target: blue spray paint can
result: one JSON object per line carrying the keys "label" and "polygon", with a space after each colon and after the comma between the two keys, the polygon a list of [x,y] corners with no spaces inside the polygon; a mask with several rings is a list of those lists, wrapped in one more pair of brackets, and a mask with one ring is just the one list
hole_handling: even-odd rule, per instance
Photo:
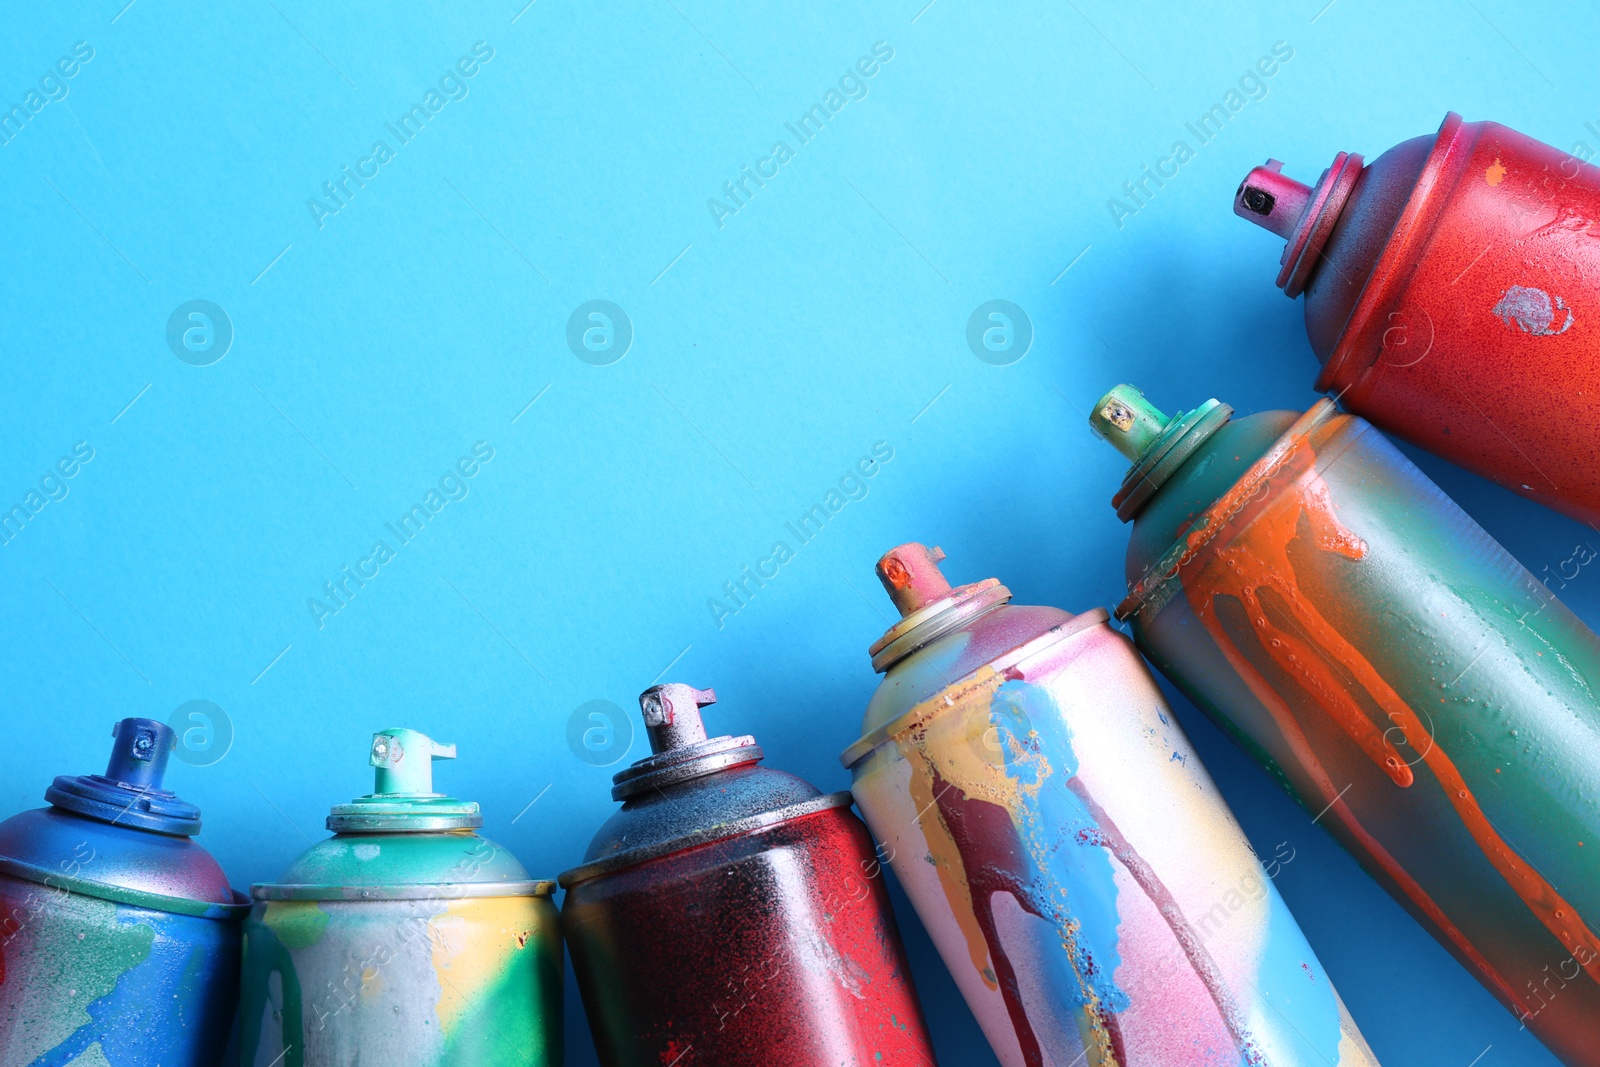
{"label": "blue spray paint can", "polygon": [[59,776],[44,794],[51,806],[21,813],[0,824],[0,1067],[214,1067],[222,1058],[236,1007],[244,898],[231,890],[217,860],[192,840],[201,827],[199,810],[161,787],[175,739],[172,729],[151,719],[127,718],[115,725],[113,751],[105,775]]}

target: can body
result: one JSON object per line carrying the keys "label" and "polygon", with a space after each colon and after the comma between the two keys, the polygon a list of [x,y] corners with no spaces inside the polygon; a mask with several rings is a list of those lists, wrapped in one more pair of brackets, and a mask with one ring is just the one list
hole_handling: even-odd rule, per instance
{"label": "can body", "polygon": [[561,1063],[560,999],[563,966],[556,908],[548,896],[461,895],[461,886],[412,887],[403,899],[351,899],[257,900],[246,922],[241,1042],[245,1067],[340,1067],[360,1061],[407,1067],[552,1067]]}
{"label": "can body", "polygon": [[0,873],[0,1067],[27,1067],[35,1064],[106,1063],[113,1067],[214,1067],[222,1058],[237,1001],[241,907],[192,905],[190,914],[159,909],[153,899],[143,905],[105,899],[65,888],[65,879],[45,884]]}
{"label": "can body", "polygon": [[[1316,388],[1338,394],[1344,407],[1392,433],[1589,524],[1600,522],[1600,211],[1600,170],[1495,122],[1465,123],[1452,114],[1436,137],[1408,194],[1364,196],[1359,185],[1325,252],[1334,269],[1321,269],[1307,293],[1306,317],[1315,342],[1338,331],[1330,352],[1318,345],[1325,364]],[[1345,322],[1344,288],[1370,270]],[[1381,158],[1362,180],[1384,180]],[[1397,219],[1379,206],[1403,204]],[[1359,261],[1381,247],[1370,267]]]}
{"label": "can body", "polygon": [[[1567,1064],[1600,1066],[1600,710],[1600,640],[1364,420],[1322,402],[1303,416],[1268,412],[1233,423],[1204,446],[1160,495],[1172,494],[1183,507],[1138,521],[1160,525],[1164,539],[1136,527],[1128,567],[1133,591],[1117,612],[1132,621],[1139,647],[1286,786],[1403,905]],[[1203,489],[1204,479],[1241,457],[1246,470]]]}
{"label": "can body", "polygon": [[608,872],[565,874],[564,930],[602,1064],[608,1067],[731,1067],[744,1064],[813,1064],[831,1067],[932,1067],[933,1055],[866,827],[849,811],[849,794],[834,794],[775,812],[747,828]]}
{"label": "can body", "polygon": [[[1376,1063],[1271,881],[1292,847],[1260,864],[1135,651],[1098,610],[1074,617],[945,685],[853,748],[854,794],[1001,1062],[1008,1067],[1233,1067],[1244,1064],[1369,1066]],[[923,670],[949,671],[968,635],[959,634],[925,648]]]}

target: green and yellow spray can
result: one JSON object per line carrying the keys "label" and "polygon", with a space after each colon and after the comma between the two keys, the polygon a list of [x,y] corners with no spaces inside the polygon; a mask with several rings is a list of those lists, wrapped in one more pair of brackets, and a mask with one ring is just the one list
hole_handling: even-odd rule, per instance
{"label": "green and yellow spray can", "polygon": [[553,881],[536,881],[508,851],[476,833],[483,821],[478,805],[432,791],[432,761],[455,758],[455,745],[441,745],[413,729],[389,729],[374,735],[370,756],[376,779],[374,793],[333,808],[326,825],[334,836],[308,849],[278,881],[252,887],[253,907],[246,922],[241,1014],[243,1067],[345,1067],[359,1062],[395,1067],[556,1067],[561,1063],[562,950]]}

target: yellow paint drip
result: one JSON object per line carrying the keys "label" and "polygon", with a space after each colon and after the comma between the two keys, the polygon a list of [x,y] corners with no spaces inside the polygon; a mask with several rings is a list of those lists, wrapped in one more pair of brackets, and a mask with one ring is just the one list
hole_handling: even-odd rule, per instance
{"label": "yellow paint drip", "polygon": [[1342,1000],[1335,991],[1334,997],[1338,1007],[1340,1020],[1339,1067],[1379,1067],[1376,1057],[1364,1039]]}
{"label": "yellow paint drip", "polygon": [[533,898],[506,897],[454,900],[429,922],[429,933],[433,967],[441,987],[436,1013],[446,1038],[479,1007],[479,1000],[507,973],[513,958],[533,940],[538,921]]}
{"label": "yellow paint drip", "polygon": [[[990,754],[991,707],[1007,676],[987,665],[914,709],[907,717],[915,724],[892,738],[911,768],[910,783],[918,821],[942,886],[964,938],[972,965],[991,991],[1000,989],[997,974],[978,917],[967,872],[958,846],[939,809],[936,781],[946,790],[958,790],[968,798],[991,803],[1010,812],[1013,820],[1024,820],[1017,838],[1022,842],[1046,840],[1048,835],[1026,832],[1030,827],[1038,831],[1037,795],[1057,774],[1039,753],[1022,751],[1017,738],[1010,739],[1012,749],[1001,759]],[[1046,918],[1057,927],[1064,956],[1077,979],[1084,1005],[1075,1012],[1073,1021],[1088,1055],[1087,1067],[1120,1067],[1100,1015],[1101,1000],[1091,984],[1077,969],[1075,946],[1080,925],[1070,912],[1065,885],[1052,886],[1055,914]],[[1034,781],[1026,784],[1006,771],[1007,763],[1033,762]],[[1048,866],[1049,856],[1034,854],[1031,860],[1042,869]]]}
{"label": "yellow paint drip", "polygon": [[[1000,988],[976,914],[959,850],[936,807],[938,798],[934,792],[935,768],[926,752],[925,737],[930,721],[923,713],[933,716],[936,705],[939,715],[984,731],[988,728],[987,707],[1003,680],[986,664],[963,682],[917,707],[911,718],[918,724],[895,738],[901,753],[911,766],[910,785],[921,828],[946,897],[952,902],[954,915],[962,931],[973,967],[991,991]],[[951,788],[960,788],[951,772],[939,774]],[[971,751],[971,746],[957,744],[958,750]],[[970,712],[982,710],[982,715],[975,716]],[[983,744],[981,732],[976,743]]]}
{"label": "yellow paint drip", "polygon": [[374,964],[369,963],[360,974],[360,997],[364,1003],[371,1003],[382,999],[389,988],[388,983],[384,980],[382,968]]}

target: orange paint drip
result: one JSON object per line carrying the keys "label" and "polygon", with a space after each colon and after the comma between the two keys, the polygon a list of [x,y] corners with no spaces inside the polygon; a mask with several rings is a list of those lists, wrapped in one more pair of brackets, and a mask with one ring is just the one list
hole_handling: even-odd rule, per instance
{"label": "orange paint drip", "polygon": [[1522,1013],[1528,1012],[1530,1006],[1495,969],[1422,887],[1357,819],[1342,799],[1342,791],[1336,788],[1298,723],[1281,703],[1281,698],[1248,662],[1229,645],[1223,644],[1223,651],[1259,701],[1274,712],[1276,721],[1297,762],[1314,778],[1318,797],[1330,798],[1327,813],[1338,820],[1364,850],[1405,895],[1444,935],[1498,993],[1506,1003]]}
{"label": "orange paint drip", "polygon": [[[1300,733],[1287,702],[1276,693],[1231,639],[1216,612],[1218,596],[1235,597],[1246,606],[1262,649],[1314,699],[1323,711],[1400,787],[1412,785],[1411,771],[1328,667],[1330,661],[1345,668],[1406,738],[1428,736],[1421,720],[1372,665],[1301,593],[1288,550],[1305,516],[1316,547],[1359,561],[1368,550],[1360,538],[1337,522],[1327,482],[1316,472],[1309,415],[1208,510],[1204,521],[1185,536],[1185,550],[1177,568],[1192,609],[1228,659],[1288,735]],[[1496,832],[1459,771],[1441,746],[1433,742],[1422,756],[1463,824],[1490,863],[1540,922],[1575,954],[1580,945],[1592,950],[1586,972],[1600,983],[1600,941],[1563,897]],[[1443,919],[1437,907],[1380,847],[1371,854],[1431,918]],[[1440,928],[1509,995],[1509,989],[1451,923]],[[1262,600],[1265,591],[1271,591],[1287,614],[1289,629],[1281,628]],[[1371,841],[1337,797],[1341,818],[1367,844]]]}
{"label": "orange paint drip", "polygon": [[[1344,733],[1400,787],[1410,787],[1414,774],[1384,732],[1379,730],[1326,661],[1330,659],[1350,669],[1397,726],[1410,710],[1374,669],[1299,592],[1288,555],[1288,546],[1296,537],[1299,515],[1306,515],[1316,547],[1358,561],[1366,555],[1367,545],[1336,520],[1326,484],[1314,471],[1315,456],[1304,436],[1296,436],[1274,473],[1300,485],[1300,507],[1281,506],[1288,501],[1267,496],[1256,501],[1261,486],[1249,477],[1242,479],[1212,509],[1228,516],[1220,528],[1193,529],[1185,538],[1196,553],[1182,583],[1196,612],[1221,644],[1225,641],[1215,610],[1217,595],[1235,596],[1244,603],[1262,646],[1277,664],[1314,697]],[[1293,632],[1278,627],[1261,594],[1269,589],[1285,607]]]}

